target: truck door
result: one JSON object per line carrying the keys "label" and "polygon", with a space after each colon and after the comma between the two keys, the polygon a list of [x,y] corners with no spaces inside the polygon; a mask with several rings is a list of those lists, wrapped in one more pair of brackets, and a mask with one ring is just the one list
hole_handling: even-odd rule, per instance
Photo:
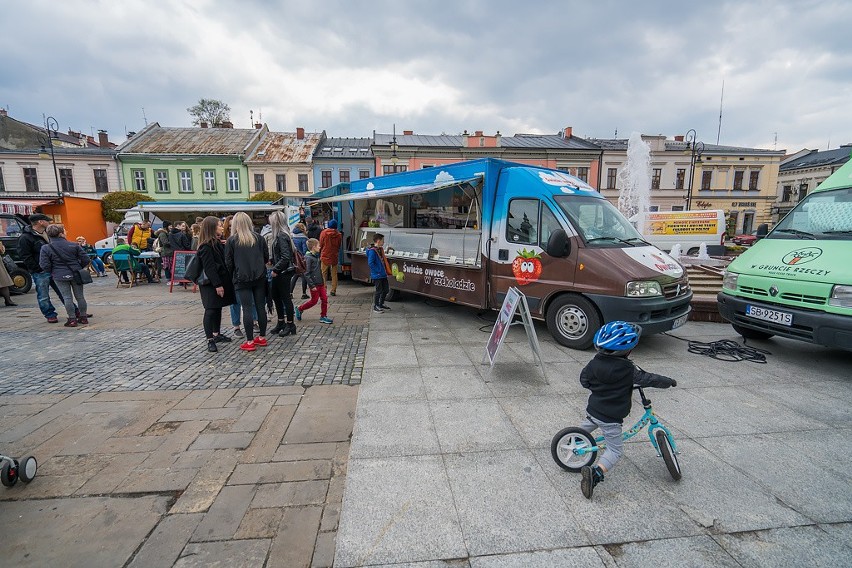
{"label": "truck door", "polygon": [[561,224],[551,205],[536,198],[511,198],[503,206],[504,221],[495,235],[496,254],[492,253],[490,305],[495,308],[500,306],[509,288],[513,286],[519,287],[526,296],[532,313],[540,316],[542,300],[557,287],[564,288],[566,281],[573,282],[576,250],[567,258],[552,258],[543,251],[552,232],[559,228],[564,228],[569,235],[573,233]]}

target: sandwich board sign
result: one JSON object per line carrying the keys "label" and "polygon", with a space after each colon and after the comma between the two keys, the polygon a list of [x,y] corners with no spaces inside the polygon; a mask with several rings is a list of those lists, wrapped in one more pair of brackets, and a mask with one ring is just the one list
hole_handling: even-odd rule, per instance
{"label": "sandwich board sign", "polygon": [[[540,348],[530,312],[525,296],[517,287],[510,287],[499,312],[487,344],[482,364],[488,363],[493,367],[498,353],[512,325],[520,323],[524,326],[531,348],[537,359],[536,364],[543,366]],[[516,312],[520,312],[521,322],[513,322]]]}
{"label": "sandwich board sign", "polygon": [[174,251],[173,253],[169,291],[171,293],[175,284],[193,284],[193,292],[195,289],[195,283],[185,277],[186,269],[191,259],[196,256],[197,251]]}

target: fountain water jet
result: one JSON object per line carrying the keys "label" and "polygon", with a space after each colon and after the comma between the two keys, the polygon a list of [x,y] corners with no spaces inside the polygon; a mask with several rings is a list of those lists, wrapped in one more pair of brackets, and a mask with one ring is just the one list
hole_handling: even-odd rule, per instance
{"label": "fountain water jet", "polygon": [[618,208],[626,218],[631,219],[640,213],[647,211],[649,207],[651,178],[650,153],[650,146],[642,138],[640,133],[634,131],[628,140],[627,153],[627,159],[618,175],[619,196],[618,201]]}

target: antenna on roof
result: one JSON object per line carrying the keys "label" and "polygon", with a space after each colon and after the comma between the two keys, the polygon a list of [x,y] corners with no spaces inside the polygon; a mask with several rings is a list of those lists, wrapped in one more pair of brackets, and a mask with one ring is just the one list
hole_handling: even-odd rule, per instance
{"label": "antenna on roof", "polygon": [[722,118],[722,109],[724,93],[724,78],[723,78],[721,91],[720,104],[719,122],[718,126],[717,135],[717,139],[716,144],[719,145],[721,128]]}
{"label": "antenna on roof", "polygon": [[254,127],[253,110],[250,110],[250,125],[253,129]]}
{"label": "antenna on roof", "polygon": [[775,132],[774,135],[774,143],[773,150],[777,150],[777,132]]}
{"label": "antenna on roof", "polygon": [[144,107],[145,106],[141,107],[143,118],[143,120],[146,127],[148,125],[147,118],[145,112]]}
{"label": "antenna on roof", "polygon": [[617,139],[617,131],[618,133],[617,127],[614,132],[614,138]]}

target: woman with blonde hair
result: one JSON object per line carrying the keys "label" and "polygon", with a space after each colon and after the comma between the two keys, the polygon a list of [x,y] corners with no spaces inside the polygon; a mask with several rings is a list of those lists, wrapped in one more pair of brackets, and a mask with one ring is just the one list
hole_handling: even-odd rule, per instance
{"label": "woman with blonde hair", "polygon": [[271,334],[278,334],[282,337],[296,333],[296,328],[294,322],[294,308],[290,292],[290,278],[293,272],[293,247],[289,229],[285,215],[280,211],[276,211],[269,215],[270,231],[266,238],[269,246],[272,269],[271,296],[274,304],[278,320],[277,325],[271,330]]}
{"label": "woman with blonde hair", "polygon": [[[258,346],[262,347],[267,345],[266,336],[267,319],[265,311],[266,279],[266,266],[269,260],[269,252],[265,242],[253,229],[252,221],[246,213],[238,212],[234,216],[231,228],[232,234],[227,240],[225,251],[225,263],[231,274],[237,296],[241,305],[245,335],[245,342],[239,347],[246,351],[254,351]],[[255,306],[259,325],[259,336],[254,338],[254,323],[253,310]]]}

